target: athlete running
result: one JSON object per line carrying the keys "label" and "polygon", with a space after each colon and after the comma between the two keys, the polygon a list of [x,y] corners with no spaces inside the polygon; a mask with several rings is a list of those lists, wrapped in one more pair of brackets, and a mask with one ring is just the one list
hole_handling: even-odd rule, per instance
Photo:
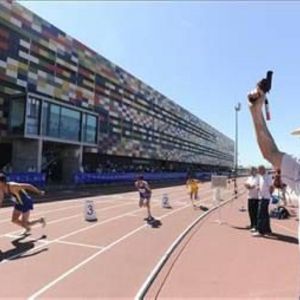
{"label": "athlete running", "polygon": [[14,202],[14,209],[12,215],[12,222],[25,229],[24,234],[29,234],[32,226],[39,223],[45,226],[46,224],[44,217],[31,221],[29,220],[30,216],[30,211],[33,210],[33,201],[26,191],[32,192],[40,195],[44,195],[44,192],[29,184],[23,183],[7,182],[7,178],[4,174],[0,174],[0,205],[1,207],[5,196],[9,196],[10,200]]}
{"label": "athlete running", "polygon": [[190,196],[191,201],[194,208],[196,207],[196,205],[194,201],[198,199],[198,195],[199,185],[200,181],[191,177],[189,177],[186,183],[186,185],[188,189]]}
{"label": "athlete running", "polygon": [[141,207],[146,207],[147,209],[148,217],[144,220],[148,221],[150,221],[154,220],[153,216],[151,214],[150,204],[151,196],[151,189],[147,181],[144,180],[143,176],[140,176],[135,183],[135,187],[136,187],[138,191],[140,196],[139,205]]}

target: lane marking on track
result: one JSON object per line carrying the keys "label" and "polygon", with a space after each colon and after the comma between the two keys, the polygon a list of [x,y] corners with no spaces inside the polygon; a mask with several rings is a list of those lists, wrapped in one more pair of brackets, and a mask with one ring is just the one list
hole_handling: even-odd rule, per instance
{"label": "lane marking on track", "polygon": [[[62,236],[58,237],[58,238],[47,243],[47,245],[51,244],[77,234],[79,233],[93,228],[122,218],[126,216],[130,215],[133,213],[140,212],[142,208],[139,208],[132,211],[110,218],[99,223],[95,223],[94,225],[86,226],[77,230],[71,232]],[[1,261],[0,264],[2,264],[9,261],[10,260],[22,255],[22,253],[18,253],[17,255],[14,255],[6,259]],[[19,230],[17,231],[10,232],[7,234],[16,234],[21,232],[23,232]],[[38,246],[32,249],[32,250],[36,250],[42,247],[43,245],[42,246]],[[158,204],[151,207],[156,207],[160,205]],[[187,207],[191,205],[188,205],[184,207]],[[2,235],[5,236],[5,235],[6,234]],[[208,197],[203,197],[206,198]]]}
{"label": "lane marking on track", "polygon": [[[139,212],[140,211],[140,207],[139,209],[133,211],[128,213],[129,214],[126,213],[123,215],[118,216],[104,221],[104,222],[94,224],[93,226],[87,226],[81,229],[80,228],[80,232],[94,227],[98,225],[101,225],[107,223],[106,221],[110,222],[110,220],[114,221],[117,218],[121,218],[124,216],[131,216],[129,215],[135,212]],[[206,196],[205,198],[204,195],[209,194],[212,192],[210,188],[208,186],[208,188],[204,190],[204,189],[201,190],[202,198],[204,199],[208,197]],[[71,217],[66,217],[58,219],[48,223],[49,224],[57,223],[73,217],[74,216],[69,216]],[[18,231],[14,231],[7,233],[10,234],[19,234],[23,232],[23,230],[16,230]],[[61,239],[69,237],[69,235],[65,236],[58,238]],[[229,194],[231,190],[229,190],[225,192]],[[0,237],[4,237],[6,235],[4,234],[2,235],[0,235]],[[155,207],[159,206],[159,204],[154,206],[151,207]],[[200,201],[204,203],[207,201]],[[101,210],[107,209],[109,208],[104,208]],[[83,214],[78,214],[79,216]],[[77,234],[77,232],[74,233],[75,234]],[[71,235],[73,235],[73,234],[72,232]],[[1,261],[0,264],[2,263]]]}
{"label": "lane marking on track", "polygon": [[[35,247],[31,250],[36,250],[40,248],[46,244],[48,245],[62,240],[71,236],[79,233],[93,228],[122,218],[132,214],[133,213],[142,211],[141,210],[141,208],[138,208],[138,209],[119,215],[108,219],[103,221],[104,222],[97,223],[93,225],[82,228],[72,232],[59,237],[56,239],[49,242],[44,243],[44,245]],[[8,262],[10,260],[20,256],[24,253],[22,252],[15,255],[13,255],[2,261],[0,263],[1,264]],[[11,232],[7,233],[9,234],[14,234],[17,232],[15,231]],[[185,208],[190,206],[190,204],[189,204],[185,206],[182,207]],[[210,200],[210,198],[204,201],[201,202],[205,202],[204,203]],[[212,191],[208,190],[204,194],[211,192]],[[158,204],[151,207],[156,207],[160,205]],[[231,190],[229,190],[226,194],[231,192]],[[22,231],[17,231],[18,234]],[[0,237],[5,236],[5,234],[1,236]],[[208,197],[203,197],[204,199]],[[174,211],[172,212],[174,212],[178,210],[178,209]]]}
{"label": "lane marking on track", "polygon": [[[145,224],[131,231],[117,240],[100,250],[95,253],[84,260],[80,263],[71,268],[55,279],[33,294],[29,297],[28,296],[28,300],[33,300],[35,299],[49,289],[82,267],[97,257],[101,254],[107,251],[121,242],[127,239],[136,233],[145,228],[149,225]],[[160,219],[162,219],[175,213],[188,207],[190,205],[186,205],[160,217]]]}
{"label": "lane marking on track", "polygon": [[[56,243],[61,244],[67,245],[78,246],[88,248],[96,249],[101,250],[105,248],[106,247],[94,245],[83,243],[71,242],[67,241],[63,241],[59,240],[60,241],[56,241]],[[52,240],[48,241],[51,242],[51,241]]]}
{"label": "lane marking on track", "polygon": [[[54,212],[66,210],[82,207],[84,204],[84,200],[81,204],[64,207],[60,208],[43,211],[33,211],[32,215],[30,216],[34,217],[38,217],[37,216],[46,214],[46,215]],[[108,203],[112,202],[111,204],[117,200],[104,200],[106,201],[97,202],[95,201],[94,203],[95,205],[104,203]],[[2,220],[1,219],[0,224],[3,223],[11,221],[11,218],[7,218],[7,219]],[[11,211],[13,208],[14,207],[11,207]],[[133,203],[133,201],[130,202],[131,203]],[[125,203],[129,203],[129,202],[127,202]],[[128,201],[127,199],[126,201]]]}
{"label": "lane marking on track", "polygon": [[[130,192],[126,192],[117,194],[107,195],[103,195],[84,197],[74,199],[66,200],[52,200],[54,201],[44,203],[42,202],[34,203],[37,208],[41,206],[62,206],[66,204],[67,203],[79,202],[83,202],[86,200],[92,200],[96,201],[100,203],[104,203],[118,200],[122,201],[125,198],[129,197],[136,198],[135,195],[136,195],[136,191],[128,191]],[[158,188],[152,189],[154,195],[158,192],[162,191],[162,194],[157,195],[162,196],[165,190],[170,188],[172,193],[177,193],[177,191],[174,191],[174,187],[176,189],[182,188],[183,185],[178,185],[180,186],[176,186],[168,188]],[[14,206],[9,206],[7,207],[1,208],[0,212],[0,216],[1,216],[8,213],[13,207]]]}
{"label": "lane marking on track", "polygon": [[[204,219],[208,215],[216,211],[226,205],[230,202],[235,200],[235,194],[227,199],[221,202],[217,205],[215,205],[210,209],[199,216],[191,223],[187,226],[185,230],[180,233],[179,235],[162,256],[145,280],[140,288],[134,298],[136,300],[144,299],[149,289],[153,283],[168,260],[175,250],[194,227],[198,225],[200,221]],[[237,195],[237,197],[243,195],[245,191]],[[223,196],[227,195],[229,193],[224,193]]]}
{"label": "lane marking on track", "polygon": [[[131,231],[122,237],[108,245],[103,248],[78,264],[73,267],[49,283],[29,297],[28,299],[31,300],[35,299],[49,289],[82,267],[97,257],[101,254],[107,251],[121,242],[130,237],[141,230],[149,226],[147,225],[149,224],[145,224]],[[192,206],[189,204],[185,205],[159,217],[159,219],[163,219],[176,213],[187,208],[189,208]],[[207,201],[210,200],[209,198]]]}
{"label": "lane marking on track", "polygon": [[[69,237],[73,235],[75,235],[79,233],[93,228],[122,218],[135,212],[139,212],[140,211],[140,207],[139,209],[134,210],[127,213],[122,214],[108,219],[99,223],[95,223],[94,225],[86,226],[82,228],[71,232],[67,234],[61,236],[56,239],[55,239],[50,242],[44,243],[48,245],[51,244],[52,244]],[[4,260],[3,259],[0,263],[0,265],[9,261],[10,260],[22,255],[25,252],[23,252],[15,255],[13,255]],[[36,250],[40,248],[45,245],[41,245],[43,246],[38,246],[32,249],[32,250]]]}
{"label": "lane marking on track", "polygon": [[[75,246],[83,247],[88,248],[96,249],[100,250],[104,248],[104,246],[100,246],[83,243],[72,242],[66,241],[55,241],[55,243],[60,244]],[[38,243],[43,244],[43,246],[47,245],[54,242],[54,240],[44,239],[28,239],[30,240],[25,240],[25,242],[34,242]],[[7,237],[11,239],[19,239],[23,236],[8,234],[6,234],[5,237]]]}
{"label": "lane marking on track", "polygon": [[[66,200],[52,200],[54,201],[44,203],[42,202],[35,203],[36,208],[37,207],[42,206],[62,206],[68,203],[78,202],[82,202],[86,200],[93,200],[102,203],[114,201],[119,198],[120,201],[125,198],[129,197],[136,198],[136,191],[127,191],[129,192],[117,193],[119,194],[103,195],[89,196],[85,197],[85,196],[79,198]],[[170,194],[177,193],[178,193],[178,188],[181,192],[181,189],[186,186],[183,184],[184,185],[180,185],[162,188],[156,188],[152,189],[153,193],[153,195],[156,195],[156,193],[160,193],[156,196],[162,196],[165,192],[171,190]],[[0,212],[0,216],[4,214],[7,214],[12,208],[12,206],[7,207],[1,208]],[[203,189],[202,190],[208,187],[210,188],[209,183],[205,183],[202,185]],[[76,194],[76,191],[73,193]]]}
{"label": "lane marking on track", "polygon": [[[48,222],[47,221],[47,225],[55,224],[61,222],[74,218],[76,218],[80,216],[83,216],[83,213],[79,213],[81,214],[72,215],[72,216],[65,217]],[[127,203],[125,204],[120,204],[108,207],[107,207],[100,209],[96,209],[96,213],[101,212],[116,208],[121,207],[132,205],[134,204],[132,203]],[[23,232],[23,230],[18,230],[10,232],[7,234],[19,234]],[[7,235],[5,233],[4,235],[0,235],[0,237],[3,236]]]}
{"label": "lane marking on track", "polygon": [[[70,219],[84,215],[81,212],[80,214],[72,215],[74,216],[65,217],[51,221],[48,223],[46,224],[53,224],[57,223]],[[202,196],[203,196],[211,192],[211,190],[209,190],[209,186],[207,190],[206,189],[201,191]],[[18,230],[14,231],[8,233],[16,234],[20,233],[24,230]],[[132,202],[131,204],[131,202],[125,205],[136,204],[136,201]],[[97,212],[100,211],[107,209],[105,208],[101,209],[97,209]],[[156,199],[152,202],[160,202],[160,200],[158,199]],[[104,202],[112,202],[108,200]],[[83,203],[79,206],[79,207],[83,205]],[[185,203],[181,203],[182,206]],[[175,192],[178,194],[178,191]],[[161,197],[163,194],[162,192]],[[121,207],[123,205],[122,203]],[[108,209],[111,207],[107,208]],[[103,201],[102,203],[104,203]],[[0,236],[1,238],[1,234]],[[10,222],[10,219],[9,220]]]}

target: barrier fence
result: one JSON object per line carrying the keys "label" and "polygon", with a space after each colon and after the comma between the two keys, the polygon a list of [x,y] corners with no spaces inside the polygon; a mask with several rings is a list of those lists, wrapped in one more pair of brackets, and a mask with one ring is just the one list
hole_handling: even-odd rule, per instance
{"label": "barrier fence", "polygon": [[[142,174],[133,172],[129,173],[88,173],[76,172],[73,177],[73,183],[77,185],[90,184],[99,184],[124,183],[129,183],[134,181]],[[11,173],[7,175],[9,181],[30,183],[39,187],[45,187],[46,183],[46,174],[42,173],[34,172],[21,172],[19,173]],[[188,175],[186,172],[158,172],[154,173],[143,173],[144,179],[148,181],[156,182],[161,181],[183,181],[187,179]],[[211,179],[211,172],[196,172],[193,177],[203,181],[207,181]]]}
{"label": "barrier fence", "polygon": [[46,181],[46,174],[42,173],[34,172],[22,172],[18,173],[13,173],[7,174],[8,181],[11,181],[21,183],[27,183],[32,184],[39,187],[45,187]]}
{"label": "barrier fence", "polygon": [[[77,172],[79,173],[74,174],[74,183],[78,185],[83,184],[98,184],[121,183],[125,183],[132,182],[136,180],[140,174],[132,172],[133,173],[100,173],[102,174],[96,173],[83,173]],[[186,180],[188,175],[186,172],[160,172],[158,173],[143,173],[144,180],[151,181],[163,181],[182,180]],[[201,180],[210,180],[211,176],[211,173],[200,172],[195,174],[194,178],[195,177]]]}

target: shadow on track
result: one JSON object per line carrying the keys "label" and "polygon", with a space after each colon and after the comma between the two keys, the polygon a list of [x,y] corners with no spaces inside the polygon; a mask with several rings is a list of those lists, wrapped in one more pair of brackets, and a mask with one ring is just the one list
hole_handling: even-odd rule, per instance
{"label": "shadow on track", "polygon": [[298,244],[298,239],[295,237],[281,234],[277,233],[273,233],[272,235],[268,236],[264,236],[264,238],[273,240],[278,241],[294,244]]}
{"label": "shadow on track", "polygon": [[22,242],[27,236],[25,235],[21,237],[12,241],[11,243],[13,244],[14,248],[11,249],[4,252],[3,253],[0,249],[0,263],[4,260],[14,260],[26,258],[33,256],[34,256],[43,252],[48,251],[48,248],[39,249],[39,250],[29,253],[31,254],[25,254],[30,250],[34,249],[35,245],[35,243],[39,241],[40,240],[45,238],[45,236],[42,236],[41,238],[33,240]]}
{"label": "shadow on track", "polygon": [[153,219],[153,220],[147,222],[148,224],[149,225],[153,228],[160,228],[162,226],[162,222],[161,221],[157,219]]}
{"label": "shadow on track", "polygon": [[243,227],[238,226],[230,225],[231,228],[239,230],[244,230],[249,231],[250,229],[250,227],[249,226]]}
{"label": "shadow on track", "polygon": [[[281,234],[277,233],[272,233],[272,235],[266,235],[261,237],[263,238],[276,241],[289,243],[294,244],[298,244],[298,239],[295,237]],[[250,227],[242,227],[231,225],[230,226],[231,228],[239,230],[244,230],[249,231]]]}

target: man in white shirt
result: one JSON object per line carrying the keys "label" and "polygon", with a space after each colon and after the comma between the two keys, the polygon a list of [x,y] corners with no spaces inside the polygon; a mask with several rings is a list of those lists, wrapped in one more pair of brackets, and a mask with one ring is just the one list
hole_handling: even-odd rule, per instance
{"label": "man in white shirt", "polygon": [[258,205],[259,201],[258,194],[259,182],[257,174],[257,169],[253,166],[250,171],[250,175],[247,179],[245,185],[245,186],[248,191],[248,210],[250,221],[250,230],[251,232],[255,232],[257,227],[257,221]]}
{"label": "man in white shirt", "polygon": [[[263,157],[271,163],[275,169],[281,169],[281,173],[282,179],[290,188],[293,191],[299,196],[300,194],[300,164],[298,160],[294,158],[289,155],[284,153],[279,150],[271,134],[267,127],[265,119],[262,110],[265,100],[265,93],[258,87],[248,95],[248,99],[252,98],[249,102],[250,109],[254,125],[257,141],[261,151]],[[298,239],[299,237],[299,231],[298,229]],[[255,98],[255,101],[251,100]]]}
{"label": "man in white shirt", "polygon": [[269,206],[271,196],[274,190],[271,176],[267,174],[264,166],[259,166],[258,170],[259,176],[259,180],[258,178],[259,184],[258,192],[259,202],[257,220],[257,232],[253,233],[253,236],[259,236],[267,234],[268,235],[272,233],[270,225]]}

